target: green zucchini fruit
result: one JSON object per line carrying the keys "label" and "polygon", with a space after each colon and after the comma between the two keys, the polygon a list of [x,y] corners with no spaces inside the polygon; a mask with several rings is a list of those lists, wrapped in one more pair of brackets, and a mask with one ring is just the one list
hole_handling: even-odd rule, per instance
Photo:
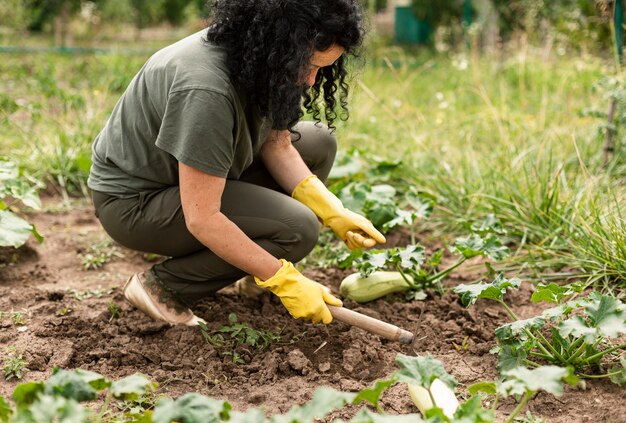
{"label": "green zucchini fruit", "polygon": [[[342,297],[350,299],[359,303],[365,303],[385,296],[389,294],[408,290],[410,287],[399,272],[385,271],[377,271],[366,277],[362,277],[358,272],[350,275],[343,279],[340,286],[340,293]],[[406,277],[411,281],[410,276]]]}

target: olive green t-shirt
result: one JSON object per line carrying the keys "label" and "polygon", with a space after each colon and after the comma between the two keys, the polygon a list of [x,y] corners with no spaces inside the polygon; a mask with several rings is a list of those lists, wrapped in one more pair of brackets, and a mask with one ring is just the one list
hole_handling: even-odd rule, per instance
{"label": "olive green t-shirt", "polygon": [[159,51],[150,58],[134,78],[114,108],[105,126],[94,141],[92,152],[92,165],[88,185],[91,189],[117,196],[130,196],[140,192],[178,185],[178,162],[219,177],[237,179],[251,163],[270,129],[255,107],[247,101],[231,82],[226,64],[226,53],[222,48],[208,43],[204,38],[205,31],[201,31]]}

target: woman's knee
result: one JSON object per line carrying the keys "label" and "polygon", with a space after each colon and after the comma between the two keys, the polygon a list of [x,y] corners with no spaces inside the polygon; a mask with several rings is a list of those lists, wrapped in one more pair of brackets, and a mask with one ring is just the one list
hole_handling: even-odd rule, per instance
{"label": "woman's knee", "polygon": [[292,224],[290,226],[291,234],[297,241],[285,249],[286,256],[284,258],[290,261],[295,262],[300,261],[310,253],[317,243],[319,236],[320,224],[314,213],[303,205],[298,211],[294,213]]}
{"label": "woman's knee", "polygon": [[301,122],[293,129],[300,134],[300,139],[294,142],[293,146],[297,149],[310,170],[322,180],[326,180],[333,165],[337,150],[337,140],[333,132],[325,125],[312,122]]}

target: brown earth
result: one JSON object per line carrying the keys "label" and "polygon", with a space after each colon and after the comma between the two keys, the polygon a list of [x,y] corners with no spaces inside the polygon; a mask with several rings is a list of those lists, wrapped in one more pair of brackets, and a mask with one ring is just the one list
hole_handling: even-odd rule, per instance
{"label": "brown earth", "polygon": [[[0,345],[14,347],[23,353],[29,367],[22,380],[41,380],[47,378],[54,366],[87,369],[115,379],[139,372],[160,383],[159,392],[175,397],[192,391],[228,401],[238,410],[263,406],[270,414],[286,412],[294,405],[306,403],[319,386],[328,386],[345,391],[357,391],[396,371],[394,359],[398,353],[411,354],[410,348],[337,322],[324,326],[293,320],[277,299],[268,294],[256,299],[242,298],[230,287],[197,305],[196,313],[207,320],[211,331],[229,325],[228,315],[235,312],[239,321],[259,330],[268,330],[281,335],[281,342],[274,342],[260,351],[240,347],[236,350],[244,364],[233,364],[231,355],[225,355],[206,341],[198,328],[174,327],[152,321],[124,301],[119,288],[129,275],[147,268],[151,257],[118,247],[123,255],[98,270],[84,270],[80,255],[93,245],[107,239],[87,201],[77,201],[69,207],[60,207],[49,199],[46,211],[29,217],[46,240],[42,245],[32,241],[16,252],[3,251],[0,258],[0,312]],[[481,380],[491,380],[497,376],[496,359],[489,351],[495,344],[494,329],[507,321],[507,316],[496,304],[481,302],[471,309],[462,308],[454,294],[438,295],[431,293],[425,301],[404,302],[398,297],[379,300],[363,305],[345,300],[345,306],[416,332],[419,342],[417,354],[430,353],[443,362],[448,372],[460,382],[458,391],[462,397],[467,395],[466,386]],[[529,404],[530,412],[551,422],[626,422],[626,397],[624,389],[604,380],[589,380],[584,387],[568,388],[561,398],[540,392]],[[417,413],[404,385],[398,384],[382,394],[382,408],[389,414]],[[530,287],[527,283],[520,292],[509,296],[512,307],[522,318],[537,315],[541,306],[529,302]],[[335,293],[346,272],[322,268],[305,271],[308,276],[330,287]],[[0,394],[8,399],[18,381],[1,379]],[[503,420],[516,404],[511,399],[498,406],[498,420]],[[349,418],[356,411],[348,406],[326,419]],[[477,276],[460,271],[461,277],[447,283],[456,284],[473,280]],[[406,245],[406,236],[398,234],[391,237],[391,245]],[[21,312],[25,324],[16,324],[10,319],[11,312]],[[119,317],[111,318],[110,302],[120,305]]]}

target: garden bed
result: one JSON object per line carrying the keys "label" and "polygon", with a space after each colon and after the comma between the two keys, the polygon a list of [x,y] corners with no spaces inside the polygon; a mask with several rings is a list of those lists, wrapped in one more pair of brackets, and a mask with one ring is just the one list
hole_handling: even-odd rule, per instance
{"label": "garden bed", "polygon": [[[0,254],[5,264],[0,269],[0,344],[16,348],[28,364],[22,380],[40,380],[48,378],[53,367],[88,369],[115,380],[139,371],[160,384],[159,392],[175,397],[187,392],[196,392],[230,402],[236,410],[263,406],[268,414],[283,413],[295,405],[307,402],[318,387],[328,386],[345,391],[357,391],[373,384],[376,379],[388,377],[397,369],[394,359],[398,353],[411,354],[411,347],[388,341],[338,322],[327,325],[315,325],[292,319],[277,299],[270,294],[253,299],[242,297],[230,286],[198,304],[195,313],[207,320],[210,333],[230,325],[229,316],[234,313],[239,321],[259,332],[274,335],[265,348],[233,349],[209,344],[198,328],[174,327],[152,321],[124,301],[120,287],[129,275],[147,268],[151,257],[117,247],[112,261],[95,270],[84,270],[84,256],[91,246],[102,242],[106,237],[87,202],[79,202],[70,208],[39,213],[29,218],[45,238],[43,245],[32,240],[14,254]],[[467,396],[466,386],[479,381],[497,378],[496,357],[488,352],[497,342],[493,332],[496,327],[509,321],[505,311],[488,302],[479,302],[474,308],[464,309],[454,292],[441,296],[431,292],[425,301],[405,302],[398,296],[361,305],[345,300],[345,306],[415,332],[418,341],[416,353],[430,353],[444,363],[446,370],[460,382],[458,392]],[[532,414],[552,422],[626,422],[625,390],[607,380],[589,380],[575,387],[568,387],[562,398],[541,392],[528,404]],[[389,414],[417,413],[404,384],[398,384],[385,392],[381,399],[382,408]],[[536,315],[545,305],[530,303],[529,285],[525,283],[520,291],[509,294],[513,310],[522,318]],[[332,268],[315,268],[303,272],[337,292],[340,281],[348,273]],[[0,395],[9,398],[19,379],[0,381]],[[498,422],[514,408],[515,404],[510,398],[497,408]],[[348,418],[354,414],[355,407],[346,407],[327,418]],[[467,275],[463,278],[445,281],[447,285],[471,282],[476,275]],[[391,236],[393,244],[403,246],[404,236]]]}

